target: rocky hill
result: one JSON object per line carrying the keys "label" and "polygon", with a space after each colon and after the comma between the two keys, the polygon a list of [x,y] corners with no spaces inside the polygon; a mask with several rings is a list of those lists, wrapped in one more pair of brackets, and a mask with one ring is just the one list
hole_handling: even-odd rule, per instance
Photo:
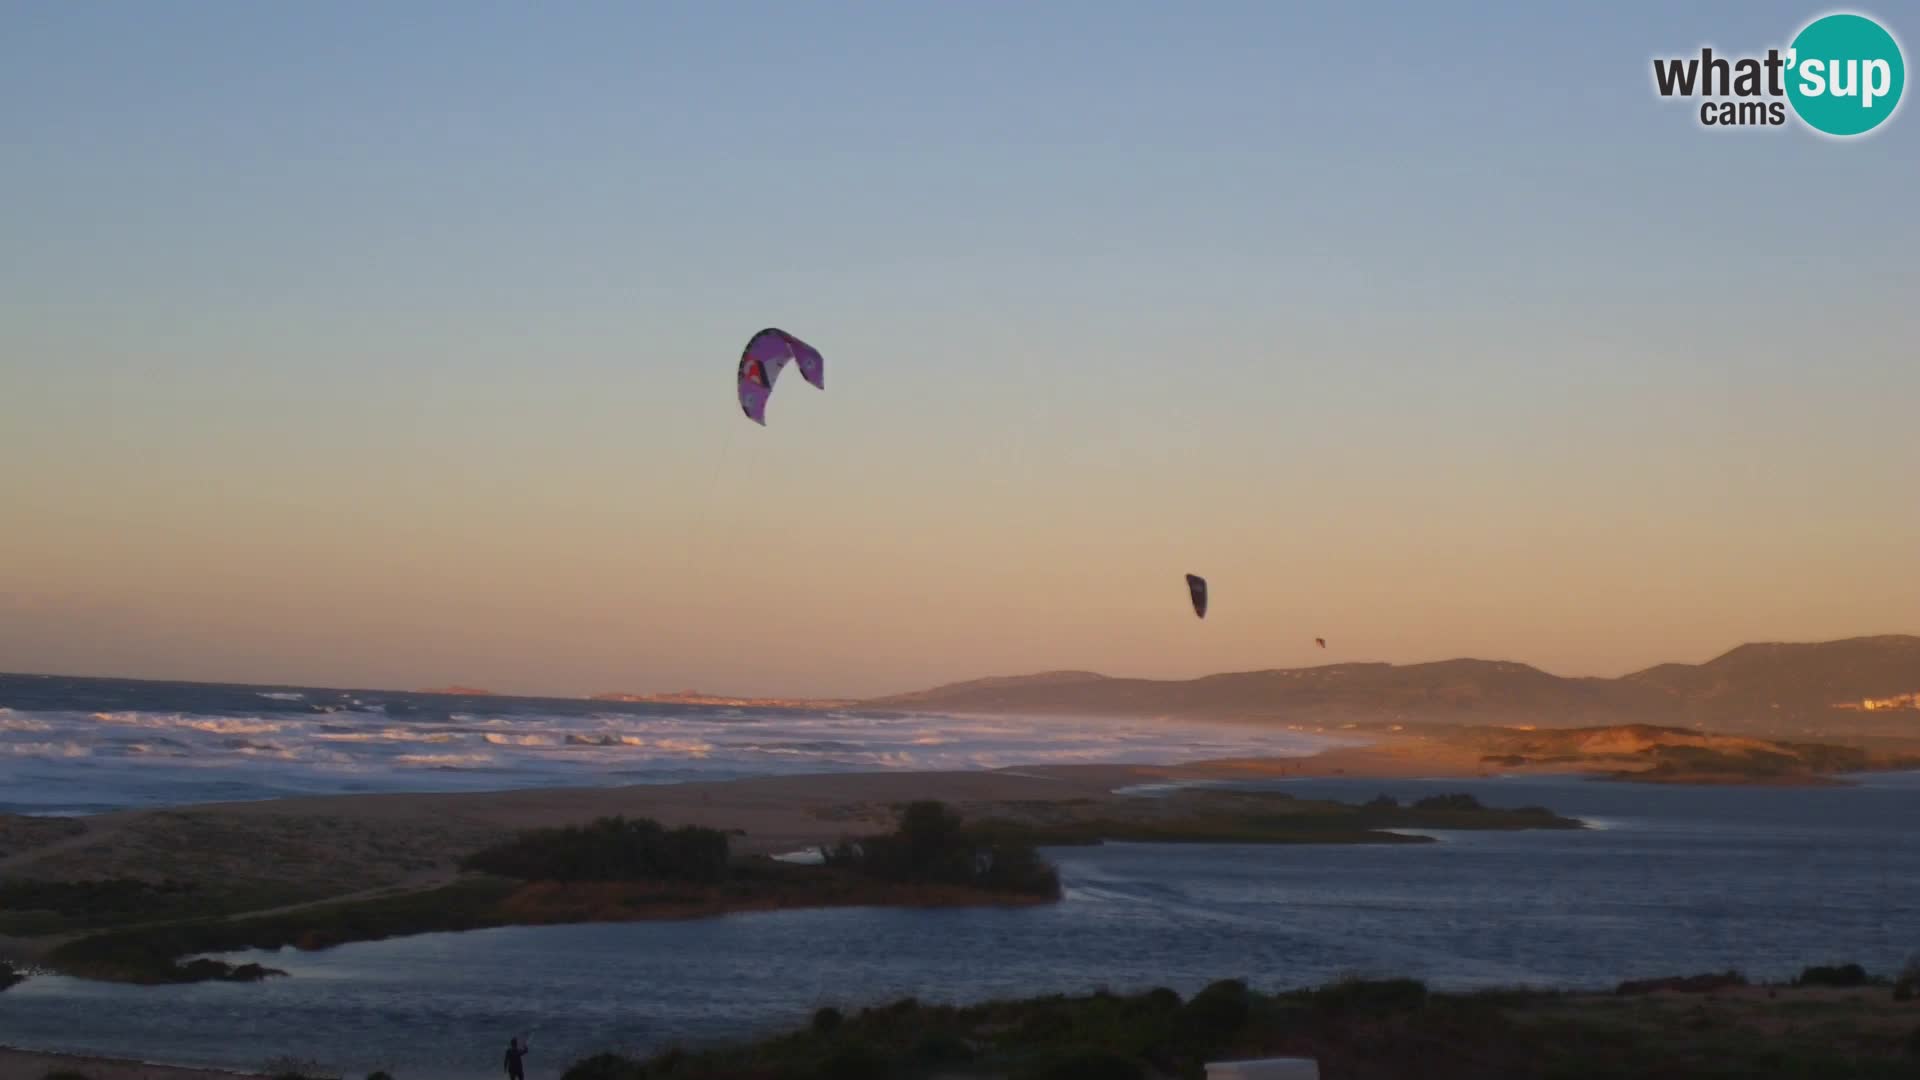
{"label": "rocky hill", "polygon": [[1309,668],[1230,673],[1180,681],[1122,678],[1075,670],[982,679],[861,702],[862,707],[956,712],[1106,715],[1160,715],[1327,725],[1350,723],[1449,723],[1565,726],[1649,723],[1754,733],[1920,735],[1920,636],[1879,636],[1809,644],[1748,644],[1700,665],[1665,664],[1618,678],[1567,678],[1517,662],[1464,659],[1422,664],[1348,663]]}

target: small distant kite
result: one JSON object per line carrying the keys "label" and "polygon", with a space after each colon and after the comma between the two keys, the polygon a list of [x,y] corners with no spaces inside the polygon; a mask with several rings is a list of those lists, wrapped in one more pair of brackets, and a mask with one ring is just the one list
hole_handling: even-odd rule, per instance
{"label": "small distant kite", "polygon": [[765,427],[765,410],[776,379],[787,363],[796,362],[803,378],[817,388],[824,389],[824,359],[817,350],[782,330],[770,328],[759,331],[751,338],[743,351],[738,368],[738,397],[744,413],[755,422]]}
{"label": "small distant kite", "polygon": [[1324,638],[1315,637],[1315,641],[1319,648],[1324,649],[1326,648],[1326,642]]}
{"label": "small distant kite", "polygon": [[1207,584],[1203,578],[1190,573],[1185,576],[1192,603],[1196,616],[1204,619],[1208,605]]}

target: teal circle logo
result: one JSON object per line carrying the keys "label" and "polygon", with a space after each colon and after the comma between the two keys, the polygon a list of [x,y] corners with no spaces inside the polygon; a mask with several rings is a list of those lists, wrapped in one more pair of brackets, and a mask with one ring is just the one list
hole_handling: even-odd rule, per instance
{"label": "teal circle logo", "polygon": [[1904,60],[1898,44],[1889,32],[1874,20],[1855,14],[1831,14],[1809,23],[1790,44],[1787,95],[1796,114],[1813,129],[1831,136],[1845,137],[1863,134],[1882,124],[1897,108],[1904,86]]}

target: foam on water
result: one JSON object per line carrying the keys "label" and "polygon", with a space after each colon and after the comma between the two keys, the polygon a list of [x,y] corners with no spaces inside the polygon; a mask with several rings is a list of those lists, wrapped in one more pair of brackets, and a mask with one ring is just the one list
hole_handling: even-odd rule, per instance
{"label": "foam on water", "polygon": [[304,705],[305,694],[256,693],[260,705],[287,703],[289,711],[236,714],[157,709],[9,709],[0,715],[0,812],[59,813],[304,794],[385,791],[491,790],[536,786],[625,784],[858,770],[972,770],[1064,763],[1167,763],[1200,758],[1313,753],[1328,742],[1302,733],[1143,719],[987,719],[914,714],[697,707],[596,709],[583,702],[545,712],[516,709],[410,713],[362,706],[329,711]]}

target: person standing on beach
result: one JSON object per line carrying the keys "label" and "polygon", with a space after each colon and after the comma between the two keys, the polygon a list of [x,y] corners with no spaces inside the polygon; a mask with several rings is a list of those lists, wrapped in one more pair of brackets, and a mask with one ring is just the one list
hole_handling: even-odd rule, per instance
{"label": "person standing on beach", "polygon": [[512,1037],[506,1051],[504,1061],[509,1080],[525,1080],[523,1062],[527,1048],[521,1045],[518,1037]]}

